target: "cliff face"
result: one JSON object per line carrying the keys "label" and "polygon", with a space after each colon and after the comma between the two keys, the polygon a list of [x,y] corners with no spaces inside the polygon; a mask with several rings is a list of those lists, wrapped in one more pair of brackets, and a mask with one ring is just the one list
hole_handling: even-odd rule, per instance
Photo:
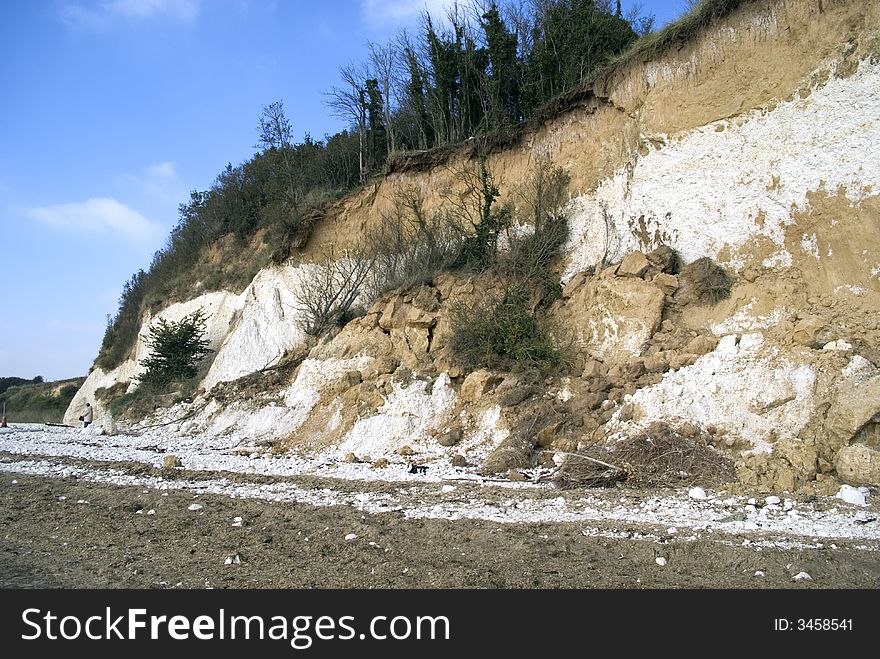
{"label": "cliff face", "polygon": [[[244,443],[277,442],[277,446],[382,457],[407,446],[425,459],[461,458],[505,468],[526,465],[498,459],[524,441],[532,461],[547,453],[571,451],[584,441],[614,441],[660,422],[709,434],[737,463],[737,476],[744,485],[767,489],[825,491],[838,481],[880,484],[880,323],[880,5],[859,0],[766,0],[751,2],[697,34],[688,43],[618,68],[596,84],[594,96],[562,115],[524,133],[516,145],[490,154],[488,162],[506,196],[524,179],[537,158],[548,158],[570,174],[570,237],[565,253],[563,299],[553,308],[561,339],[572,344],[580,375],[537,385],[516,375],[479,372],[464,378],[448,352],[450,305],[472,293],[474,283],[445,276],[420,289],[382,298],[368,313],[294,363],[289,356],[306,350],[294,293],[310,265],[284,265],[262,271],[243,294],[213,293],[164,310],[161,315],[174,320],[201,306],[209,313],[209,333],[216,357],[203,385],[210,393],[167,412],[183,433],[227,434]],[[305,259],[346,248],[382,220],[398,190],[417,188],[430,208],[438,208],[457,187],[461,153],[425,171],[402,171],[343,201],[312,233]],[[710,307],[687,303],[684,278],[668,274],[653,251],[662,245],[675,249],[687,264],[708,255],[736,275],[731,297]],[[98,388],[132,380],[145,349],[142,341],[134,358],[108,374],[96,368],[72,402],[66,421]],[[537,438],[519,432],[527,417]],[[269,368],[271,383],[252,375]]]}

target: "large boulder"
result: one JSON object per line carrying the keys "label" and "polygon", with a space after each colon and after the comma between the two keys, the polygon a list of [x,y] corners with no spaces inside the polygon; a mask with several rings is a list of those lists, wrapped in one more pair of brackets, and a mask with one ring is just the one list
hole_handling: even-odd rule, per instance
{"label": "large boulder", "polygon": [[561,338],[568,339],[591,355],[607,363],[618,362],[625,363],[641,355],[647,342],[657,330],[661,322],[665,296],[662,290],[652,284],[633,277],[594,278],[573,291],[570,296],[558,309],[557,317],[564,331],[572,336]]}
{"label": "large boulder", "polygon": [[460,395],[462,401],[472,403],[479,403],[482,397],[491,391],[504,380],[503,376],[494,373],[485,369],[481,369],[471,373],[467,376],[462,384]]}
{"label": "large boulder", "polygon": [[825,416],[825,429],[833,448],[846,446],[854,441],[855,435],[875,419],[880,418],[880,371],[872,363],[857,354],[851,358],[849,364],[843,369],[841,378],[835,383],[829,407]]}
{"label": "large boulder", "polygon": [[835,468],[840,479],[847,483],[854,485],[880,485],[880,452],[863,445],[846,446],[838,452],[835,461]]}

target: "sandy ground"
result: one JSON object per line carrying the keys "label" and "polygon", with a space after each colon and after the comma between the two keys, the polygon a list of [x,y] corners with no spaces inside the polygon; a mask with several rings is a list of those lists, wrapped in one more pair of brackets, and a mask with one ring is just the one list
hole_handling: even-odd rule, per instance
{"label": "sandy ground", "polygon": [[[0,455],[0,520],[0,586],[7,588],[551,588],[875,588],[880,587],[880,554],[875,543],[861,538],[819,542],[753,533],[687,533],[664,526],[616,521],[532,523],[460,518],[450,519],[412,516],[412,500],[383,512],[368,512],[351,505],[321,505],[210,493],[209,485],[220,479],[264,491],[293,482],[302,490],[392,497],[402,492],[401,483],[343,481],[310,476],[276,477],[229,473],[169,471],[130,461],[110,464],[66,458],[60,476],[26,475],[33,459],[6,453]],[[430,508],[439,500],[481,501],[510,506],[550,507],[558,504],[559,491],[502,488],[457,481],[454,493],[431,486],[408,488],[409,495]],[[655,497],[656,493],[615,490],[601,495],[635,503]],[[130,485],[102,482],[93,475],[111,467],[118,483],[129,479]],[[565,498],[592,497],[596,493],[566,490]]]}

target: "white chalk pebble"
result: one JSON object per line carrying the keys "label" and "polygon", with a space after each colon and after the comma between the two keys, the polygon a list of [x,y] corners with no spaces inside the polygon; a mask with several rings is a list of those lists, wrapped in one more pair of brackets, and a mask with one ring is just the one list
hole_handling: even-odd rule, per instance
{"label": "white chalk pebble", "polygon": [[754,576],[757,577],[764,577],[765,575],[766,574],[762,571],[759,570],[755,572]]}
{"label": "white chalk pebble", "polygon": [[691,498],[699,500],[704,500],[708,498],[706,493],[704,489],[700,487],[694,487],[689,490],[688,494]]}
{"label": "white chalk pebble", "polygon": [[656,557],[655,561],[657,565],[662,567],[666,566],[667,562],[667,559],[663,557]]}
{"label": "white chalk pebble", "polygon": [[188,510],[193,511],[197,511],[202,509],[203,507],[202,505],[197,503],[192,503],[188,508]]}
{"label": "white chalk pebble", "polygon": [[799,573],[795,575],[792,577],[793,581],[801,581],[812,580],[812,578],[808,573],[804,572],[799,572]]}
{"label": "white chalk pebble", "polygon": [[240,527],[244,524],[243,523],[242,517],[238,516],[237,516],[233,518],[232,526],[235,527]]}
{"label": "white chalk pebble", "polygon": [[347,541],[351,541],[357,539],[357,535],[353,533],[348,533],[350,534],[345,535],[344,539]]}
{"label": "white chalk pebble", "polygon": [[147,515],[151,515],[151,516],[156,514],[156,513],[155,509],[151,509],[147,511]]}

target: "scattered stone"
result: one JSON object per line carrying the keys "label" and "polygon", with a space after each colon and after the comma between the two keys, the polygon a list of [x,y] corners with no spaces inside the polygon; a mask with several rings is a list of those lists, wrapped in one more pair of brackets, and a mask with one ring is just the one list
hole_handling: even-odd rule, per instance
{"label": "scattered stone", "polygon": [[754,576],[757,577],[764,577],[765,575],[766,574],[762,571],[759,570],[755,572]]}
{"label": "scattered stone", "polygon": [[504,392],[498,394],[498,403],[504,407],[514,407],[536,393],[537,389],[533,386],[515,386],[504,390]]}
{"label": "scattered stone", "polygon": [[441,446],[449,447],[457,445],[461,440],[461,429],[457,427],[451,427],[453,428],[448,428],[440,434],[438,441]]}
{"label": "scattered stone", "polygon": [[503,377],[484,369],[473,372],[467,376],[462,384],[460,395],[461,399],[466,402],[479,402],[481,398],[492,390],[503,381]]}
{"label": "scattered stone", "polygon": [[655,561],[657,565],[663,567],[667,565],[667,559],[663,557],[656,557]]}
{"label": "scattered stone", "polygon": [[155,509],[149,509],[146,514],[151,516],[156,514],[156,513]]}
{"label": "scattered stone", "polygon": [[545,427],[536,434],[536,439],[537,445],[543,448],[546,448],[551,446],[559,431],[563,424],[559,422]]}
{"label": "scattered stone", "polygon": [[691,340],[685,347],[684,352],[691,354],[700,356],[713,351],[718,343],[715,338],[703,335],[699,335]]}
{"label": "scattered stone", "polygon": [[648,354],[643,360],[644,369],[648,373],[663,373],[669,370],[669,364],[666,358],[660,354]]}
{"label": "scattered stone", "polygon": [[359,537],[355,534],[353,533],[349,533],[344,536],[345,541],[352,541],[358,538]]}
{"label": "scattered stone", "polygon": [[166,455],[163,459],[163,469],[174,469],[182,467],[182,463],[179,457],[172,455]]}
{"label": "scattered stone", "polygon": [[443,485],[441,489],[441,493],[450,493],[455,491],[456,489],[454,486],[450,485]]}
{"label": "scattered stone", "polygon": [[561,325],[566,325],[571,331],[574,342],[573,349],[610,363],[641,355],[643,349],[661,323],[665,297],[662,291],[651,283],[635,277],[617,277],[605,279],[600,277],[591,280],[572,294],[558,310],[557,319]]}
{"label": "scattered stone", "polygon": [[614,387],[623,387],[632,382],[642,375],[645,371],[644,362],[640,359],[632,360],[624,364],[617,364],[613,366],[608,370],[607,377],[608,382]]}
{"label": "scattered stone", "polygon": [[804,572],[800,572],[793,576],[792,580],[797,582],[802,581],[812,580],[812,577],[808,573]]}
{"label": "scattered stone", "polygon": [[588,393],[583,398],[584,405],[590,410],[596,410],[600,408],[603,403],[608,399],[605,393]]}
{"label": "scattered stone", "polygon": [[625,403],[620,409],[617,417],[619,421],[624,422],[632,420],[634,414],[635,408],[634,403]]}
{"label": "scattered stone", "polygon": [[690,422],[686,422],[681,425],[680,431],[682,435],[688,438],[696,437],[699,433],[699,428],[694,424]]}
{"label": "scattered stone", "polygon": [[345,463],[353,464],[354,463],[360,463],[361,461],[352,451],[344,457],[342,461]]}
{"label": "scattered stone", "polygon": [[460,454],[456,454],[451,460],[451,466],[456,467],[462,468],[468,466],[468,461],[464,456]]}
{"label": "scattered stone", "polygon": [[511,469],[508,475],[508,480],[516,482],[520,482],[529,481],[528,477],[523,474],[522,472],[517,469]]}
{"label": "scattered stone", "polygon": [[225,565],[238,564],[242,562],[240,557],[237,553],[227,557],[224,562]]}
{"label": "scattered stone", "polygon": [[781,501],[781,499],[777,496],[773,495],[765,497],[765,501],[766,505],[778,505]]}
{"label": "scattered stone", "polygon": [[708,496],[703,488],[699,487],[694,487],[689,490],[688,494],[691,498],[699,500],[704,500],[708,499]]}
{"label": "scattered stone", "polygon": [[396,451],[397,454],[403,456],[413,456],[415,452],[409,445],[405,445]]}
{"label": "scattered stone", "polygon": [[590,359],[585,365],[582,375],[582,379],[588,380],[590,379],[603,377],[607,374],[607,369],[603,363],[594,359]]}
{"label": "scattered stone", "polygon": [[791,337],[794,342],[800,345],[813,348],[818,348],[831,341],[831,330],[821,318],[809,315],[802,315],[796,324]]}
{"label": "scattered stone", "polygon": [[841,351],[843,352],[852,350],[853,346],[849,343],[843,340],[837,340],[825,344],[823,347],[823,350],[828,351]]}
{"label": "scattered stone", "polygon": [[243,525],[243,521],[242,517],[238,516],[237,516],[233,518],[232,526],[235,527],[242,527]]}
{"label": "scattered stone", "polygon": [[666,295],[673,295],[679,286],[679,281],[677,277],[669,274],[662,273],[657,275],[652,279],[652,283],[659,288]]}
{"label": "scattered stone", "polygon": [[202,509],[203,507],[202,505],[197,503],[192,503],[188,508],[189,511],[197,511]]}
{"label": "scattered stone", "polygon": [[638,251],[628,253],[618,267],[617,272],[618,277],[630,277],[641,278],[651,265],[644,253]]}
{"label": "scattered stone", "polygon": [[835,497],[853,505],[867,506],[868,488],[856,488],[849,485],[842,485]]}
{"label": "scattered stone", "polygon": [[677,370],[694,364],[699,356],[695,354],[672,354],[669,358],[669,366],[671,370]]}
{"label": "scattered stone", "polygon": [[379,458],[372,463],[372,469],[380,469],[388,467],[390,465],[390,461],[385,458]]}
{"label": "scattered stone", "polygon": [[358,385],[361,384],[363,377],[360,371],[353,370],[347,372],[341,376],[335,388],[336,393],[341,394]]}

